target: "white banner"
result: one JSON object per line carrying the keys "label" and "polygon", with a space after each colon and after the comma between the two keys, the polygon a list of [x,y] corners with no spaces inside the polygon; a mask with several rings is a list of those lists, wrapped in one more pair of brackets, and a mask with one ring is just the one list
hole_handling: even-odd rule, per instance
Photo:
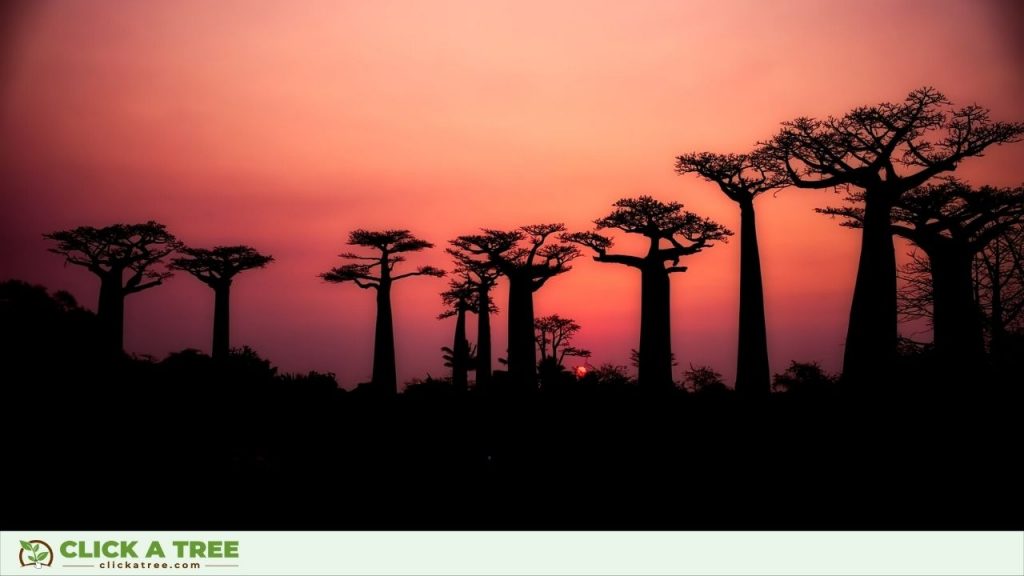
{"label": "white banner", "polygon": [[1024,532],[244,532],[60,532],[0,531],[0,572],[4,575],[166,574],[225,575],[353,574],[370,575],[484,575],[755,574],[832,575],[847,574],[1024,575]]}

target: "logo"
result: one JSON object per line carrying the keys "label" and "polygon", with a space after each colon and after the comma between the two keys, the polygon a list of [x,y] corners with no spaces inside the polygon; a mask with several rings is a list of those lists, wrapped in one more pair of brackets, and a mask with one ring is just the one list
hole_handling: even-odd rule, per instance
{"label": "logo", "polygon": [[20,540],[21,548],[19,552],[19,561],[22,567],[33,566],[38,569],[44,566],[51,567],[54,557],[52,548],[45,542],[41,540],[32,540],[28,541]]}

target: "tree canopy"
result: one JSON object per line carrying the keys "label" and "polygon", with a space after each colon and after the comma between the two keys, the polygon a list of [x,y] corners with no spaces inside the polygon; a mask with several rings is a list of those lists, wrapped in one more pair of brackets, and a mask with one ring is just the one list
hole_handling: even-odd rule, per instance
{"label": "tree canopy", "polygon": [[185,256],[172,259],[171,267],[175,269],[185,271],[206,284],[213,286],[225,283],[230,283],[234,276],[244,271],[257,268],[262,268],[275,260],[272,256],[262,254],[252,247],[241,245],[234,246],[217,246],[211,249],[186,247],[179,248],[179,252]]}
{"label": "tree canopy", "polygon": [[392,229],[381,231],[372,231],[357,229],[350,233],[348,243],[350,245],[376,249],[380,255],[368,256],[352,252],[339,253],[340,258],[359,261],[332,268],[333,269],[320,275],[325,281],[333,283],[352,282],[364,289],[376,289],[380,287],[382,280],[391,282],[414,276],[422,275],[440,277],[445,275],[444,270],[431,266],[420,266],[415,271],[392,275],[396,265],[406,260],[402,253],[416,252],[433,247],[433,244],[412,235],[410,231],[402,229]]}
{"label": "tree canopy", "polygon": [[48,251],[64,256],[67,263],[85,267],[96,275],[103,275],[128,271],[132,273],[122,288],[124,293],[133,293],[157,286],[174,274],[170,271],[154,269],[162,260],[180,247],[178,240],[167,230],[165,225],[152,221],[141,224],[117,224],[100,228],[85,226],[43,234],[44,238],[56,241],[58,245]]}
{"label": "tree canopy", "polygon": [[976,104],[956,108],[945,95],[930,86],[911,91],[902,102],[885,102],[871,106],[859,106],[841,116],[821,119],[802,117],[783,123],[781,131],[764,145],[764,153],[780,163],[792,184],[797,187],[822,189],[848,184],[863,188],[876,188],[883,184],[897,195],[905,192],[944,172],[954,171],[962,159],[981,155],[988,146],[1019,141],[1024,133],[1024,123],[993,121],[988,110]]}
{"label": "tree canopy", "polygon": [[[614,204],[615,210],[607,216],[595,220],[596,230],[616,229],[629,233],[644,235],[653,241],[651,250],[645,257],[607,253],[614,243],[612,238],[596,232],[583,232],[563,234],[562,239],[588,247],[597,253],[595,260],[603,262],[617,263],[635,267],[643,267],[648,260],[673,263],[664,269],[668,272],[683,272],[687,267],[677,265],[682,256],[693,254],[712,246],[715,241],[726,241],[732,232],[708,218],[703,218],[691,212],[683,210],[683,205],[677,202],[662,202],[647,195],[636,198],[621,199]],[[661,241],[666,241],[669,245],[664,247]]]}

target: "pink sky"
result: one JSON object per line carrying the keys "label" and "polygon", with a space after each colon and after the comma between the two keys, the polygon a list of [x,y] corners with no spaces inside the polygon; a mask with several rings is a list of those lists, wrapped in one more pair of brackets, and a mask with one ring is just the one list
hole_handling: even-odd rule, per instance
{"label": "pink sky", "polygon": [[[450,267],[441,249],[448,239],[478,229],[557,221],[585,230],[620,197],[645,194],[673,199],[738,231],[738,210],[714,186],[673,173],[673,156],[690,151],[745,152],[792,116],[839,114],[856,105],[900,99],[913,88],[933,84],[957,103],[977,102],[991,108],[996,119],[1024,120],[1020,11],[1012,1],[877,1],[455,2],[96,1],[8,4],[0,50],[0,279],[19,278],[70,292],[93,308],[99,284],[88,272],[47,253],[41,233],[67,227],[157,219],[192,246],[245,243],[276,256],[276,264],[238,277],[233,294],[233,345],[249,344],[286,371],[333,370],[347,388],[370,377],[373,318],[373,295],[350,285],[325,285],[316,275],[335,265],[352,228],[407,228],[440,246],[409,261]],[[772,371],[782,371],[790,359],[819,361],[829,370],[839,369],[859,237],[810,210],[833,199],[827,192],[789,190],[757,201]],[[736,238],[686,261],[691,271],[673,277],[673,345],[681,366],[711,364],[731,381],[735,362],[739,243]],[[593,363],[625,364],[638,339],[639,277],[626,268],[592,262],[589,257],[536,293],[536,313],[570,315],[583,325],[577,344],[593,350]],[[127,300],[126,347],[157,356],[188,347],[209,350],[213,292],[181,273],[165,285]],[[400,283],[394,293],[400,381],[444,373],[439,349],[451,341],[452,320],[437,321],[444,280],[418,278]],[[966,162],[959,173],[976,184],[1015,185],[1024,181],[1024,145],[1017,144]],[[495,352],[505,350],[503,314],[493,319]]]}

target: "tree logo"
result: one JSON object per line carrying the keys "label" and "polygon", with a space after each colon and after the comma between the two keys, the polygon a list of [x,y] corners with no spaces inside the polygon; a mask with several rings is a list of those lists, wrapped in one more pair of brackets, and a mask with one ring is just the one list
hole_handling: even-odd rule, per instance
{"label": "tree logo", "polygon": [[45,542],[41,540],[32,540],[28,541],[20,540],[21,548],[19,552],[19,561],[22,567],[33,566],[38,569],[44,566],[48,567],[52,565],[54,555],[51,547]]}

